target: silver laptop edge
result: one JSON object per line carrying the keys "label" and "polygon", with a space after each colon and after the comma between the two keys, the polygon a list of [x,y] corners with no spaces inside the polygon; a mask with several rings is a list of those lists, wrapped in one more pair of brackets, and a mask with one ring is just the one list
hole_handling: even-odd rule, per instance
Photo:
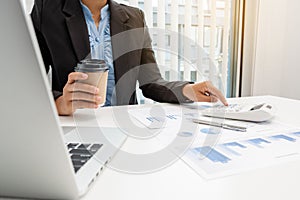
{"label": "silver laptop edge", "polygon": [[[121,131],[112,128],[83,128],[75,129],[65,137],[59,124],[59,120],[51,92],[43,62],[39,49],[34,30],[30,17],[23,10],[20,1],[16,0],[6,1],[0,8],[0,22],[1,28],[0,42],[1,74],[2,74],[0,87],[1,95],[1,101],[0,108],[1,112],[0,137],[0,156],[1,160],[0,171],[0,197],[16,197],[31,198],[54,199],[74,199],[78,198],[86,192],[88,187],[102,168],[106,161],[112,157],[125,140],[125,138]],[[103,147],[97,152],[96,157],[90,160],[75,174],[66,144],[70,142],[81,142],[102,143],[105,141]],[[120,141],[116,147],[105,143],[108,142],[102,134],[98,134],[99,130],[103,132],[109,132],[120,135]],[[84,137],[80,136],[84,133]]]}

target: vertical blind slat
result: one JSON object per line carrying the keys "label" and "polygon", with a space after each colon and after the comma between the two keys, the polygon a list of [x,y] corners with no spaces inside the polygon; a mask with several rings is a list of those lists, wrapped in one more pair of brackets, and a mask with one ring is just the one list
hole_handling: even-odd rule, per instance
{"label": "vertical blind slat", "polygon": [[[192,30],[192,15],[191,15],[187,13],[192,13],[192,0],[185,0],[185,4],[184,27],[184,57],[187,61],[191,61],[191,42],[192,38],[191,34]],[[189,62],[184,61],[184,80],[189,81],[191,80],[191,67]]]}
{"label": "vertical blind slat", "polygon": [[203,58],[204,38],[204,13],[203,4],[203,0],[198,0],[198,30],[197,51],[198,56],[197,57],[197,81],[201,81],[203,80],[203,76],[199,69],[203,64]]}
{"label": "vertical blind slat", "polygon": [[210,21],[211,19],[210,26],[210,49],[209,54],[210,58],[209,79],[216,84],[215,82],[218,75],[218,73],[215,59],[216,45],[216,27],[217,24],[216,19],[216,0],[210,0],[211,6],[210,15],[211,13]]}
{"label": "vertical blind slat", "polygon": [[157,25],[158,31],[157,29],[158,39],[158,47],[159,49],[157,53],[157,57],[158,63],[160,67],[161,72],[163,77],[165,78],[165,38],[166,37],[165,32],[165,27],[166,29],[165,23],[166,19],[165,18],[165,12],[166,8],[165,6],[166,4],[165,0],[159,0],[159,4],[157,9]]}
{"label": "vertical blind slat", "polygon": [[223,48],[222,53],[223,51],[222,69],[222,84],[224,88],[224,92],[228,91],[227,90],[227,81],[228,73],[229,49],[229,44],[230,26],[230,10],[231,6],[230,4],[230,0],[225,0],[225,8],[224,13],[225,11],[224,22],[224,27],[223,44]]}
{"label": "vertical blind slat", "polygon": [[170,69],[171,67],[170,74],[170,80],[177,80],[178,78],[179,69],[178,64],[179,66],[178,57],[178,15],[178,0],[171,0],[171,32],[172,30],[171,37],[171,45],[170,43],[171,49],[171,64]]}

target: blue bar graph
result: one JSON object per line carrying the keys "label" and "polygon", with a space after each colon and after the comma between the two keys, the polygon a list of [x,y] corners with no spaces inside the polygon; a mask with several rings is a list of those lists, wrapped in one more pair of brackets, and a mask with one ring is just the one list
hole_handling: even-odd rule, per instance
{"label": "blue bar graph", "polygon": [[221,130],[217,128],[203,128],[205,129],[201,129],[200,132],[206,134],[220,134],[221,132]]}
{"label": "blue bar graph", "polygon": [[183,115],[190,117],[196,117],[200,114],[196,113],[186,113]]}
{"label": "blue bar graph", "polygon": [[193,136],[193,133],[192,132],[188,132],[182,131],[184,132],[180,132],[179,131],[178,136],[185,137],[189,137]]}
{"label": "blue bar graph", "polygon": [[168,115],[166,116],[168,119],[175,120],[177,119],[177,116],[175,115]]}
{"label": "blue bar graph", "polygon": [[272,143],[268,141],[261,138],[257,138],[255,139],[251,139],[246,142],[248,142],[253,145],[259,148],[263,148],[263,146],[261,144],[265,143],[268,144]]}
{"label": "blue bar graph", "polygon": [[231,142],[233,143],[226,143],[223,145],[230,147],[230,146],[233,147],[248,148],[247,147],[236,142]]}
{"label": "blue bar graph", "polygon": [[296,139],[289,137],[285,135],[277,135],[269,137],[276,140],[285,140],[291,142],[296,142]]}
{"label": "blue bar graph", "polygon": [[204,109],[211,108],[213,106],[205,105],[201,105],[200,108]]}
{"label": "blue bar graph", "polygon": [[194,147],[193,152],[198,153],[199,153],[207,158],[213,162],[218,163],[216,162],[222,163],[224,164],[229,162],[231,159],[222,154],[214,149],[213,149],[210,147],[197,147],[199,148],[195,148]]}
{"label": "blue bar graph", "polygon": [[146,117],[146,118],[148,121],[153,123],[154,122],[163,122],[166,120],[164,118],[160,117]]}
{"label": "blue bar graph", "polygon": [[294,132],[296,133],[292,133],[292,134],[297,136],[300,137],[300,132]]}
{"label": "blue bar graph", "polygon": [[155,117],[147,117],[146,119],[151,122],[156,122],[154,121],[161,122],[161,120]]}
{"label": "blue bar graph", "polygon": [[243,145],[239,144],[241,143],[234,142],[230,142],[232,143],[227,143],[219,145],[222,147],[220,148],[222,148],[226,151],[234,155],[238,156],[242,155],[241,154],[231,149],[230,147],[239,147],[243,149],[246,149],[247,147]]}
{"label": "blue bar graph", "polygon": [[[190,149],[190,153],[191,152],[199,158],[199,161],[202,161],[200,156],[205,156],[204,162],[207,162],[207,159],[213,163],[217,164],[228,165],[234,163],[243,159],[248,159],[244,157],[249,154],[246,153],[250,151],[258,152],[253,148],[258,147],[260,152],[264,151],[267,149],[274,149],[271,151],[276,151],[278,147],[279,153],[281,147],[276,145],[281,142],[287,145],[287,143],[298,145],[297,140],[292,135],[300,137],[300,132],[293,132],[295,133],[273,135],[259,138],[248,139],[240,141],[236,141],[218,144],[216,149],[212,147],[207,146],[194,148]],[[212,134],[209,128],[200,130],[203,133]],[[268,156],[267,154],[263,154],[263,156]],[[183,134],[190,135],[187,133],[181,133]],[[274,155],[269,155],[272,156]]]}

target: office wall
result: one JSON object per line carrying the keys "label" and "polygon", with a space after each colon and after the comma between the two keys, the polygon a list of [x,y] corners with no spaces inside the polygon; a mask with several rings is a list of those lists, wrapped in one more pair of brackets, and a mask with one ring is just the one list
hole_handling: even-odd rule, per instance
{"label": "office wall", "polygon": [[254,68],[253,69],[252,86],[251,90],[253,95],[264,95],[268,94],[297,99],[300,99],[300,67],[299,63],[300,53],[300,0],[260,0],[258,8],[258,20],[256,36],[256,41],[253,39],[255,52],[253,59]]}

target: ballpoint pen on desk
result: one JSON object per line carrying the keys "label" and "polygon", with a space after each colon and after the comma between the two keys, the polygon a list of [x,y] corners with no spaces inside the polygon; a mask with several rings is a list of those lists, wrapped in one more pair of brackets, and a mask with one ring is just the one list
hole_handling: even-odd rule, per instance
{"label": "ballpoint pen on desk", "polygon": [[245,132],[247,131],[247,127],[237,126],[239,125],[234,125],[223,123],[219,123],[211,121],[208,121],[200,119],[193,119],[191,120],[195,123],[206,125],[210,125],[216,127],[218,127],[230,130],[236,131]]}

